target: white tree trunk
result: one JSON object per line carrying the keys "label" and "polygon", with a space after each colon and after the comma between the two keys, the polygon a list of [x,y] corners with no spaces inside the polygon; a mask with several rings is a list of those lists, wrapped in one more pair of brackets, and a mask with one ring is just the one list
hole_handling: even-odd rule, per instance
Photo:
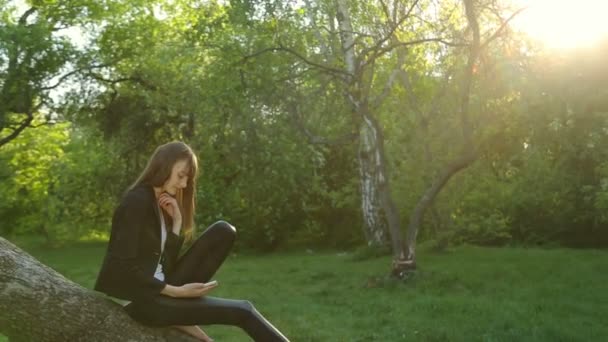
{"label": "white tree trunk", "polygon": [[380,193],[380,184],[385,182],[384,167],[379,142],[379,136],[377,128],[367,112],[367,108],[360,99],[360,88],[355,52],[355,43],[350,15],[345,0],[336,0],[336,16],[338,24],[346,69],[349,75],[347,100],[352,104],[354,114],[361,120],[359,136],[360,138],[358,158],[359,164],[361,197],[364,235],[369,246],[375,246],[386,245],[389,240],[386,221],[382,214],[382,197]]}
{"label": "white tree trunk", "polygon": [[171,328],[150,328],[142,326],[130,318],[124,311],[121,306],[100,294],[84,288],[67,279],[52,269],[40,263],[34,258],[0,236],[0,333],[8,336],[11,342],[20,341],[55,341],[59,342],[70,341],[197,341],[183,333]]}
{"label": "white tree trunk", "polygon": [[359,162],[362,209],[364,224],[364,233],[366,237],[368,245],[385,245],[388,241],[386,221],[382,214],[382,199],[379,193],[380,183],[385,181],[381,166],[381,155],[378,146],[378,132],[369,118],[365,118],[360,130],[360,141],[358,158]]}
{"label": "white tree trunk", "polygon": [[344,56],[345,57],[346,69],[350,74],[354,76],[356,71],[355,59],[354,44],[354,39],[352,26],[349,12],[345,0],[336,0],[337,10],[337,17]]}

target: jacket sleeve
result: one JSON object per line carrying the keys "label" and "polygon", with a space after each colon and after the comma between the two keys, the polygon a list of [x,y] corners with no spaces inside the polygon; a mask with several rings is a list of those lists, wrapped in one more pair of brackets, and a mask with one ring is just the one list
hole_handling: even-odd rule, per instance
{"label": "jacket sleeve", "polygon": [[117,209],[113,218],[112,226],[113,240],[110,247],[111,256],[114,260],[114,264],[120,274],[122,274],[124,281],[130,282],[132,286],[139,288],[148,293],[159,294],[166,285],[166,283],[154,277],[153,274],[145,274],[137,262],[137,254],[139,241],[145,220],[147,200],[135,196],[127,196]]}
{"label": "jacket sleeve", "polygon": [[182,246],[184,241],[184,237],[180,235],[179,236],[170,231],[169,231],[167,235],[167,239],[165,243],[165,258],[163,266],[165,272],[168,274],[172,273],[176,263]]}

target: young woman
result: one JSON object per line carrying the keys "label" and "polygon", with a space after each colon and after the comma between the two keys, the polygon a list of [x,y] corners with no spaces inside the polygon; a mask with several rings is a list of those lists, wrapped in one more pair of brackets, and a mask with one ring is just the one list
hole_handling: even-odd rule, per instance
{"label": "young woman", "polygon": [[184,241],[192,239],[194,222],[196,177],[198,173],[197,158],[189,146],[181,142],[171,142],[157,148],[140,177],[129,189],[114,212],[111,234],[105,258],[94,289],[130,302],[124,308],[130,316],[143,324],[153,326],[173,326],[203,341],[213,341],[197,325],[222,324],[239,326],[256,341],[289,341],[256,310],[249,301],[225,299],[207,296],[218,284],[210,280],[229,253],[236,236],[235,228],[222,220],[210,226],[180,258],[179,251]]}

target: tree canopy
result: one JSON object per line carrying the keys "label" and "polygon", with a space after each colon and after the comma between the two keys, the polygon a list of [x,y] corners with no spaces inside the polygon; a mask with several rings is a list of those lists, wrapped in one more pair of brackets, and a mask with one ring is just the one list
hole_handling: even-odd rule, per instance
{"label": "tree canopy", "polygon": [[608,176],[607,65],[608,40],[591,46],[562,50],[546,49],[513,28],[512,20],[524,11],[507,1],[484,0],[448,1],[418,0],[351,1],[347,0],[289,1],[256,0],[208,1],[143,1],[139,0],[1,1],[0,6],[0,207],[1,236],[38,235],[53,245],[76,239],[103,239],[108,233],[112,211],[124,190],[134,181],[156,146],[170,140],[184,140],[199,154],[202,170],[198,190],[198,230],[221,217],[240,227],[240,247],[269,251],[288,247],[350,248],[365,245],[390,248],[396,260],[415,260],[415,242],[420,239],[438,247],[462,243],[489,245],[528,244],[557,244],[586,247],[608,245]]}

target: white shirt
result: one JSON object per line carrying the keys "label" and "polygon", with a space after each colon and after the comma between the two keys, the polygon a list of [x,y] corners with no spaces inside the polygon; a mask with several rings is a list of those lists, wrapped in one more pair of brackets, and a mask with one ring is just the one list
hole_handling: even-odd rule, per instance
{"label": "white shirt", "polygon": [[[160,254],[161,258],[164,250],[167,234],[164,217],[163,218],[162,210],[159,205],[159,210],[161,225],[161,252]],[[159,259],[156,270],[154,276],[156,278],[164,282],[165,276],[163,272],[162,265],[160,262],[160,256]]]}

